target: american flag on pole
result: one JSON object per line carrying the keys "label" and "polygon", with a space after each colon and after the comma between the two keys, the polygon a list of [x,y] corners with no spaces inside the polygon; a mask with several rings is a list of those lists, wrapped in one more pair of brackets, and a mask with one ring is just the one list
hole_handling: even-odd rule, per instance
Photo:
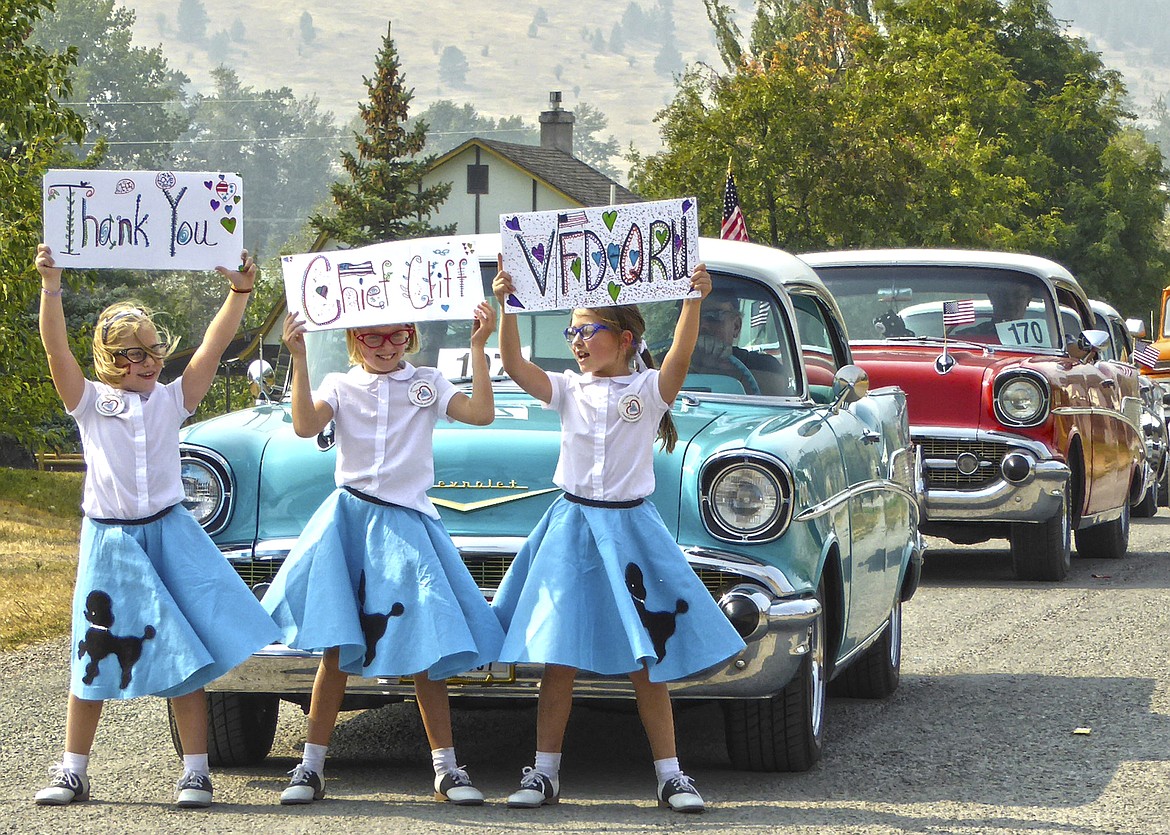
{"label": "american flag on pole", "polygon": [[725,187],[725,192],[723,206],[723,218],[720,233],[722,239],[741,241],[750,241],[744,218],[741,209],[738,194],[733,175],[729,166]]}
{"label": "american flag on pole", "polygon": [[1159,361],[1159,351],[1151,343],[1141,343],[1135,347],[1132,357],[1135,362],[1150,368],[1156,367]]}
{"label": "american flag on pole", "polygon": [[976,320],[974,301],[970,299],[965,300],[945,301],[943,305],[943,328],[950,328],[958,326],[974,324]]}

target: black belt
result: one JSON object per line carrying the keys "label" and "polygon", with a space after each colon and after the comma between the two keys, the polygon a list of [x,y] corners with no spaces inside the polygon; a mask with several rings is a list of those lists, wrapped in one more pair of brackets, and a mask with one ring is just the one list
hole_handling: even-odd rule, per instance
{"label": "black belt", "polygon": [[349,486],[343,485],[343,489],[355,497],[359,499],[379,506],[406,509],[401,505],[383,500],[372,495],[368,494]]}
{"label": "black belt", "polygon": [[591,507],[615,509],[624,509],[636,507],[642,504],[645,499],[641,498],[623,501],[602,501],[589,499],[566,492],[563,495],[568,501],[582,505]]}
{"label": "black belt", "polygon": [[158,520],[170,513],[174,508],[180,506],[177,504],[168,507],[150,516],[137,519],[130,519],[102,518],[90,517],[93,522],[109,525],[136,526],[145,525]]}

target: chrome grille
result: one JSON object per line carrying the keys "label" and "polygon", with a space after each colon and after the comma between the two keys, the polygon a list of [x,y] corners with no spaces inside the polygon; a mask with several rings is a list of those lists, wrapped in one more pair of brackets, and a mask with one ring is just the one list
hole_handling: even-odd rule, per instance
{"label": "chrome grille", "polygon": [[[497,590],[513,558],[511,555],[482,557],[474,555],[464,555],[464,560],[472,577],[480,589],[493,592]],[[260,583],[271,582],[284,560],[277,559],[233,561],[233,567],[248,586],[252,587]],[[710,568],[698,568],[695,572],[707,590],[717,599],[729,588],[742,582],[757,582],[741,575]]]}
{"label": "chrome grille", "polygon": [[[916,440],[922,450],[925,467],[925,478],[927,486],[954,489],[978,489],[1001,478],[1000,465],[1003,458],[1012,448],[1006,443],[953,438],[924,438]],[[970,453],[976,456],[980,463],[978,470],[970,475],[961,474],[955,467],[940,467],[932,463],[940,460],[954,463],[961,453]]]}

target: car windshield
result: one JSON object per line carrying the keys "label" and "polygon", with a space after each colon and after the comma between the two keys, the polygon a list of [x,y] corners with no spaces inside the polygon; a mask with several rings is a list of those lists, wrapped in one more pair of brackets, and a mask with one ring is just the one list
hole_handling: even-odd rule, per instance
{"label": "car windshield", "polygon": [[[712,275],[717,290],[704,302],[698,342],[683,390],[736,394],[761,394],[769,396],[795,396],[799,390],[792,359],[795,354],[790,328],[780,302],[768,287],[728,275]],[[470,374],[470,320],[417,322],[421,350],[407,357],[412,365],[438,367],[452,382],[467,382]],[[578,369],[563,334],[570,318],[568,310],[519,315],[518,322],[523,354],[549,372]],[[306,337],[310,382],[316,388],[327,373],[346,371],[349,366],[344,329],[308,333]],[[681,302],[669,300],[640,306],[647,323],[646,343],[658,364],[671,345]],[[494,377],[504,377],[496,332],[488,341],[489,370]],[[490,296],[496,266],[485,262],[481,267],[485,294]]]}
{"label": "car windshield", "polygon": [[850,339],[860,341],[946,338],[1015,348],[1060,349],[1060,331],[1052,299],[1046,284],[1038,277],[1011,270],[958,265],[892,266],[819,267],[817,271],[837,299],[845,319]]}

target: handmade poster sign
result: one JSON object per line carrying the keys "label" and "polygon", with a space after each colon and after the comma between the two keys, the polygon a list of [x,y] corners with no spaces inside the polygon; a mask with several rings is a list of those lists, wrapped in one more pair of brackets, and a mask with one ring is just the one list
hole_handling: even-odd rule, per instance
{"label": "handmade poster sign", "polygon": [[689,198],[581,209],[512,214],[500,216],[501,247],[506,271],[512,276],[515,292],[505,300],[509,312],[608,306],[683,298],[697,294],[690,290],[690,274],[698,259],[698,228],[696,200]]}
{"label": "handmade poster sign", "polygon": [[187,270],[206,270],[217,266],[236,267],[243,246],[243,180],[236,173],[64,170],[46,172],[43,181],[44,242],[51,248],[56,265],[67,268],[117,268]]}
{"label": "handmade poster sign", "polygon": [[431,238],[425,246],[422,241],[399,241],[346,250],[283,256],[282,263],[288,309],[299,314],[309,331],[423,321],[473,318],[476,305],[484,299],[479,259],[471,242]]}

